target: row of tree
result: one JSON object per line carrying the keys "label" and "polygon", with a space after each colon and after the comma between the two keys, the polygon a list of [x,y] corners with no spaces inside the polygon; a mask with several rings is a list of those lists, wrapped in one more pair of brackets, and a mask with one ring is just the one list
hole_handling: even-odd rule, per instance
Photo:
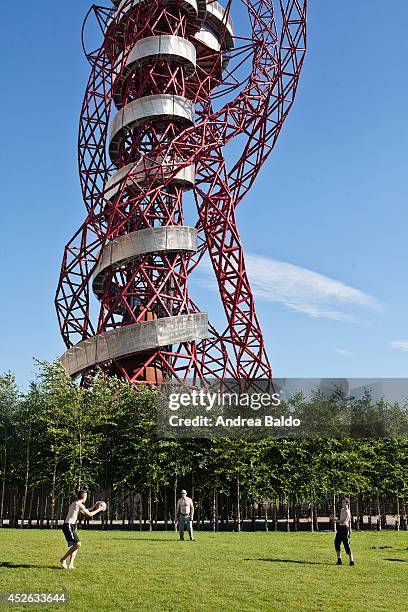
{"label": "row of tree", "polygon": [[[393,500],[394,512],[406,527],[406,499],[408,495],[408,441],[407,437],[371,438],[366,437],[291,439],[161,439],[157,436],[156,391],[145,386],[134,387],[118,379],[97,375],[85,388],[75,384],[58,364],[40,363],[38,377],[25,394],[20,392],[11,373],[0,376],[0,520],[16,525],[35,520],[49,524],[63,516],[68,502],[77,488],[85,488],[109,501],[109,512],[104,522],[145,523],[151,529],[160,520],[175,526],[174,507],[180,488],[187,487],[197,501],[197,522],[211,521],[214,528],[230,521],[239,529],[243,519],[250,516],[255,523],[255,512],[277,524],[278,512],[284,511],[293,524],[306,514],[310,517],[310,526],[317,528],[318,507],[333,511],[342,494],[352,495],[355,502],[355,512],[383,515],[387,512],[386,501]],[[330,401],[317,390],[310,400],[314,414],[323,418],[330,408]],[[374,414],[376,407],[367,395],[358,407],[361,417]],[[306,398],[297,395],[291,402],[306,405]],[[400,418],[400,412],[392,405],[388,410]],[[347,401],[338,394],[335,402]],[[383,401],[380,407],[383,414],[386,406]]]}

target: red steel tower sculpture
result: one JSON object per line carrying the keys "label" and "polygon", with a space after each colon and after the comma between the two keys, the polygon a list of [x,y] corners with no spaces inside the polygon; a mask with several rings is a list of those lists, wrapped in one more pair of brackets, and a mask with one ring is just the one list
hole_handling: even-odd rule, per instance
{"label": "red steel tower sculpture", "polygon": [[[278,0],[275,13],[273,0],[234,0],[234,8],[248,16],[247,30],[235,32],[231,16],[231,0],[224,6],[212,0],[114,0],[111,8],[93,6],[90,10],[103,32],[103,45],[94,52],[85,51],[92,68],[82,108],[78,141],[80,179],[88,217],[66,247],[55,301],[61,332],[68,349],[61,359],[69,375],[83,375],[100,366],[133,382],[190,381],[197,383],[210,379],[271,379],[271,371],[255,309],[234,211],[250,188],[273,147],[293,103],[305,54],[306,38],[306,0]],[[227,321],[226,331],[218,333],[188,294],[188,277],[206,253],[212,263]],[[187,205],[190,217],[194,199],[197,216],[194,228],[184,222]],[[230,150],[228,167],[224,155],[229,144],[238,137],[237,145]],[[93,323],[91,313],[96,304],[100,316]]]}

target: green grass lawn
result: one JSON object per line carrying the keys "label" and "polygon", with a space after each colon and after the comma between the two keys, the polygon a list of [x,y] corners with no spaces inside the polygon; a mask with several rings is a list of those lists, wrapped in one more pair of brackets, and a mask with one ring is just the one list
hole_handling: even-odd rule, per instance
{"label": "green grass lawn", "polygon": [[[196,533],[196,542],[179,542],[174,532],[157,532],[149,533],[81,531],[82,547],[77,558],[77,569],[70,571],[59,570],[58,559],[66,549],[61,531],[19,530],[1,529],[0,534],[0,591],[30,592],[66,591],[71,601],[61,609],[178,611],[187,610],[219,612],[223,611],[306,610],[310,612],[323,610],[400,611],[408,609],[408,534],[392,532],[353,533],[351,538],[357,566],[350,568],[343,552],[343,567],[334,566],[333,534],[327,533]],[[49,606],[29,606],[41,610],[56,609]]]}

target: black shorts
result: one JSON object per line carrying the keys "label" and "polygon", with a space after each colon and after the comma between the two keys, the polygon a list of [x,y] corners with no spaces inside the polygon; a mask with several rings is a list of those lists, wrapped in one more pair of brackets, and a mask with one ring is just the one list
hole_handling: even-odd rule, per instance
{"label": "black shorts", "polygon": [[75,544],[80,542],[80,540],[76,532],[76,528],[75,525],[68,523],[64,523],[62,527],[62,530],[64,534],[66,540],[68,544],[68,546],[71,546]]}
{"label": "black shorts", "polygon": [[346,554],[351,555],[350,538],[350,531],[348,527],[342,526],[338,526],[336,535],[334,543],[336,551],[340,551],[341,545],[343,543],[345,550]]}

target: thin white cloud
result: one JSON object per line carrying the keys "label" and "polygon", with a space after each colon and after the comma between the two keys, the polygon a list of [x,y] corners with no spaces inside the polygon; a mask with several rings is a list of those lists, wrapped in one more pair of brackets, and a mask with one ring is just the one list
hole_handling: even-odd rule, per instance
{"label": "thin white cloud", "polygon": [[350,351],[346,349],[344,349],[336,348],[335,351],[338,354],[344,356],[351,356],[353,353]]}
{"label": "thin white cloud", "polygon": [[408,351],[408,340],[399,340],[397,341],[393,341],[390,343],[390,347],[394,349],[397,349],[403,351]]}
{"label": "thin white cloud", "polygon": [[[356,307],[377,311],[381,311],[381,305],[374,297],[348,285],[308,269],[285,262],[279,261],[255,254],[248,254],[245,258],[248,274],[254,294],[257,299],[283,304],[289,309],[300,312],[314,318],[324,318],[341,321],[353,321]],[[200,285],[212,289],[217,288],[210,261],[208,259],[200,264],[197,272],[201,272]]]}

